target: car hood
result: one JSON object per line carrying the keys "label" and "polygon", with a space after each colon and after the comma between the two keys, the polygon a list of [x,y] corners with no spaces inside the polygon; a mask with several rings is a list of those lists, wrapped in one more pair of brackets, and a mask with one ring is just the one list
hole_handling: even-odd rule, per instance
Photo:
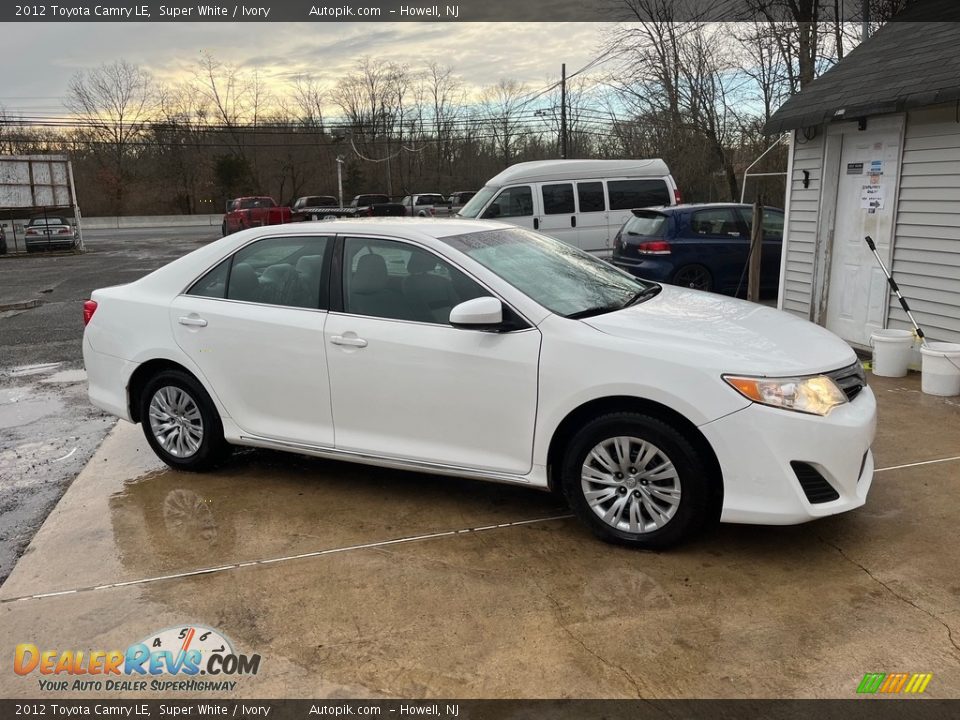
{"label": "car hood", "polygon": [[652,299],[619,311],[584,319],[584,323],[604,333],[643,343],[652,352],[660,352],[681,362],[687,361],[715,368],[721,372],[775,376],[796,375],[834,370],[855,363],[856,356],[851,347],[834,334],[815,324],[769,307],[705,292],[665,285],[660,293]]}

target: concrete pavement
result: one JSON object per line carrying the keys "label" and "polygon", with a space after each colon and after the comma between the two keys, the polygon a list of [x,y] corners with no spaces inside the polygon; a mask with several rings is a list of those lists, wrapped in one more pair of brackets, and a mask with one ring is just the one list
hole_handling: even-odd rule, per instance
{"label": "concrete pavement", "polygon": [[[122,649],[162,628],[199,623],[219,629],[245,652],[263,655],[260,674],[240,679],[232,697],[853,697],[864,672],[932,672],[927,697],[960,697],[960,587],[955,523],[960,507],[960,401],[922,395],[914,375],[904,379],[871,379],[882,412],[875,450],[879,470],[866,508],[796,528],[726,526],[693,543],[662,554],[629,551],[596,542],[552,496],[518,488],[364,467],[271,452],[243,451],[223,470],[204,476],[164,470],[134,427],[121,423],[114,429],[43,526],[0,592],[0,634],[11,641],[0,657],[0,695],[36,698],[38,676],[18,677],[11,671],[13,642],[31,642],[50,649]],[[117,695],[94,691],[81,697]]]}

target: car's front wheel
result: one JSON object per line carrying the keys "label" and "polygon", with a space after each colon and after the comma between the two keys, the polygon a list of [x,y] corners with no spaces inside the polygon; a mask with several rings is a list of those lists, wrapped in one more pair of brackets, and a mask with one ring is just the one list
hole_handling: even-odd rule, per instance
{"label": "car's front wheel", "polygon": [[597,536],[606,541],[646,549],[662,549],[685,540],[707,525],[710,517],[710,478],[706,463],[686,437],[672,425],[658,418],[632,412],[619,412],[601,416],[588,423],[570,441],[561,467],[563,491],[574,512]]}
{"label": "car's front wheel", "polygon": [[218,413],[209,396],[196,379],[183,371],[167,370],[157,374],[145,386],[140,399],[140,419],[146,439],[159,458],[172,468],[189,471],[206,471],[218,465],[229,456],[232,447],[224,440],[222,425]]}

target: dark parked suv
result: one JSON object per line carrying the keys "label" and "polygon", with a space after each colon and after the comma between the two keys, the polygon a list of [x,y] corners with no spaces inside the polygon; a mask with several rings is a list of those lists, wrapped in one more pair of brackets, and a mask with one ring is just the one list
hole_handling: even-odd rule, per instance
{"label": "dark parked suv", "polygon": [[[627,220],[615,237],[612,263],[638,277],[703,290],[734,294],[739,289],[742,296],[746,291],[748,254],[752,221],[752,206],[747,204],[692,204],[632,210],[634,215]],[[781,209],[764,207],[761,270],[761,292],[768,293],[778,290],[784,216]]]}

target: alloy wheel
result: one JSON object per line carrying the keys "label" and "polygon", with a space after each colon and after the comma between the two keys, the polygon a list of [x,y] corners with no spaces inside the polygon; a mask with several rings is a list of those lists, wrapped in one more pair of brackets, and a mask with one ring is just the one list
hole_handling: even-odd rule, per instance
{"label": "alloy wheel", "polygon": [[687,287],[698,290],[710,290],[712,283],[709,272],[705,268],[699,267],[687,267],[678,271],[674,279],[674,283],[678,286]]}
{"label": "alloy wheel", "polygon": [[581,488],[588,505],[597,516],[613,528],[634,534],[650,533],[664,527],[676,514],[681,498],[681,484],[678,472],[669,457],[656,445],[637,437],[618,436],[606,439],[596,445],[587,455],[581,469]]}
{"label": "alloy wheel", "polygon": [[154,394],[149,405],[149,421],[152,432],[159,445],[173,457],[181,459],[191,457],[198,451],[203,440],[204,429],[203,421],[198,404],[187,392],[176,386],[168,385],[159,388]]}

